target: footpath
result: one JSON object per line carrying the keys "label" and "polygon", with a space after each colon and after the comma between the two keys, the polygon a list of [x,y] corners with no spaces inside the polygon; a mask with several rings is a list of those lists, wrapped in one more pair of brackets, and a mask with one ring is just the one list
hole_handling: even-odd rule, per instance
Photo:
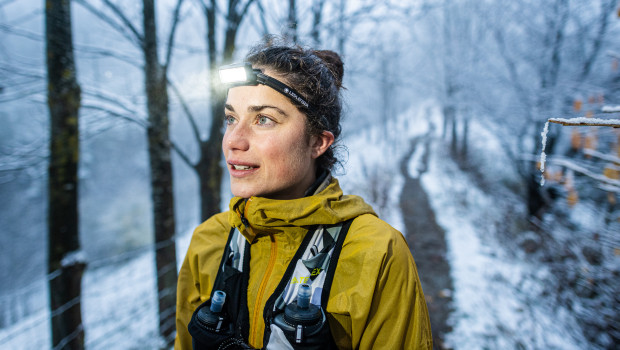
{"label": "footpath", "polygon": [[[427,171],[431,137],[431,131],[427,134],[412,139],[409,149],[400,162],[400,170],[405,180],[401,195],[399,200],[405,226],[405,235],[416,263],[429,311],[435,349],[446,349],[444,343],[445,335],[451,331],[451,327],[447,323],[451,310],[453,290],[449,264],[446,256],[447,248],[444,230],[436,223],[435,214],[430,204],[428,196],[421,184],[420,177]],[[415,154],[417,162],[417,176],[412,176],[409,171],[411,159]]]}

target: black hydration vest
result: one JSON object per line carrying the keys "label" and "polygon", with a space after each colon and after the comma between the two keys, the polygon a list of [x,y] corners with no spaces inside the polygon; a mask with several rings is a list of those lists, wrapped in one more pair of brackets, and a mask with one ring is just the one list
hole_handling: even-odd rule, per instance
{"label": "black hydration vest", "polygon": [[[322,350],[337,349],[329,328],[325,312],[336,267],[343,243],[353,219],[338,224],[327,226],[318,226],[307,233],[274,292],[266,302],[263,314],[265,325],[263,348],[267,350],[284,349]],[[247,292],[249,276],[250,245],[237,229],[231,228],[229,235],[212,291],[212,297],[214,292],[220,290],[226,292],[226,300],[220,321],[215,328],[207,326],[201,320],[201,314],[208,310],[211,303],[210,299],[199,306],[194,313],[188,327],[193,340],[193,349],[252,349],[246,344],[249,334],[249,318],[247,302]],[[322,324],[314,326],[298,326],[294,335],[284,334],[274,321],[278,315],[282,314],[287,306],[295,302],[298,290],[302,284],[310,285],[312,292],[310,303],[320,308],[323,318]]]}

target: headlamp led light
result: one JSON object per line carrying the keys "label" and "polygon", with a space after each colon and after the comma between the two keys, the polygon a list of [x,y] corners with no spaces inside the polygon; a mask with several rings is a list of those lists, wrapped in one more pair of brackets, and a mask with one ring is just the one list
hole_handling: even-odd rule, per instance
{"label": "headlamp led light", "polygon": [[291,99],[295,103],[301,105],[306,109],[310,109],[310,104],[297,91],[276,79],[266,75],[259,69],[253,69],[250,63],[244,62],[245,63],[240,63],[223,66],[219,68],[220,82],[231,87],[236,86],[250,86],[260,84],[262,84],[270,87]]}

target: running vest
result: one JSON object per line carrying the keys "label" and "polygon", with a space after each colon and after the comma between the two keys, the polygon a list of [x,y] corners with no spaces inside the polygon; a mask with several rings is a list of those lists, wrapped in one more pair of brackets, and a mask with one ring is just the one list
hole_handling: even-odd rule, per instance
{"label": "running vest", "polygon": [[[317,227],[306,235],[274,292],[266,302],[263,315],[265,323],[263,349],[269,350],[284,349],[322,350],[337,349],[329,328],[325,312],[334,275],[341,249],[351,223],[353,219],[333,225]],[[247,303],[247,290],[249,277],[250,245],[242,234],[237,229],[231,228],[229,235],[212,291],[211,298],[199,306],[192,316],[188,329],[192,337],[194,349],[252,349],[245,342],[249,335],[249,319]],[[299,289],[302,284],[310,285],[311,291],[310,303],[319,308],[322,315],[321,323],[309,325],[297,325],[294,334],[286,333],[273,321],[284,313],[287,305],[295,303]],[[214,294],[218,290],[226,292],[226,299],[220,321],[216,327],[209,326],[201,321],[209,308]]]}

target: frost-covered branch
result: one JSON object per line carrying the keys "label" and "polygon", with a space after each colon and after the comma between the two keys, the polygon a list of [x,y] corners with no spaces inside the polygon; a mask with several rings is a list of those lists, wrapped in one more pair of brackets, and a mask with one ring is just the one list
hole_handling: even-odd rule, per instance
{"label": "frost-covered branch", "polygon": [[616,113],[620,112],[620,105],[607,105],[602,107],[601,111],[605,113]]}
{"label": "frost-covered branch", "polygon": [[599,158],[599,159],[615,163],[620,164],[620,157],[615,156],[610,154],[606,154],[590,149],[586,148],[582,150],[584,154],[592,157]]}
{"label": "frost-covered branch", "polygon": [[549,163],[563,167],[574,171],[590,178],[606,186],[606,190],[611,192],[620,193],[620,180],[612,179],[603,175],[596,174],[588,169],[573,162],[565,158],[555,157],[551,157],[547,159]]}
{"label": "frost-covered branch", "polygon": [[609,119],[589,118],[581,117],[579,118],[571,118],[567,119],[563,118],[551,118],[547,121],[551,122],[568,126],[604,126],[609,127],[620,128],[620,119]]}

